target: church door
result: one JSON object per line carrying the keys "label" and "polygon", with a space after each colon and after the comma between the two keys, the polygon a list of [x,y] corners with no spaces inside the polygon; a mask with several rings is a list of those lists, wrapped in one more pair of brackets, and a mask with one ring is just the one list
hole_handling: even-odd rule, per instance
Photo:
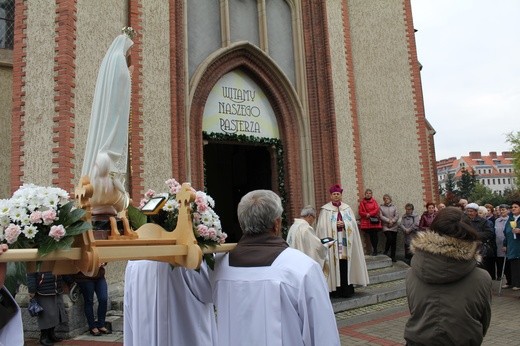
{"label": "church door", "polygon": [[242,234],[237,217],[237,207],[240,200],[246,193],[258,189],[272,189],[272,157],[269,147],[260,145],[249,145],[241,143],[224,143],[216,141],[210,141],[204,148],[205,177],[207,192],[216,202],[215,210],[220,217],[223,231],[228,234],[227,242],[232,243],[238,241]]}

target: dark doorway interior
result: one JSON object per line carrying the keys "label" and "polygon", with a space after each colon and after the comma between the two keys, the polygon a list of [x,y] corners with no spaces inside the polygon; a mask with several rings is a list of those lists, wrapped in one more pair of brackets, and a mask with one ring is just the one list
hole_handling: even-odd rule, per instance
{"label": "dark doorway interior", "polygon": [[271,155],[267,146],[248,145],[233,143],[209,142],[204,148],[204,156],[207,192],[215,201],[215,211],[220,217],[223,229],[228,235],[226,242],[237,242],[242,234],[238,221],[236,210],[239,202],[243,195],[255,189],[272,189]]}

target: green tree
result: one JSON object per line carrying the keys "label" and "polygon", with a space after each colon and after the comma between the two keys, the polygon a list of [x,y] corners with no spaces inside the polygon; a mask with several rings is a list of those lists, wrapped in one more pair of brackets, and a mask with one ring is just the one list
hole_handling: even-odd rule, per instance
{"label": "green tree", "polygon": [[517,189],[520,189],[520,131],[515,132],[517,133],[511,132],[506,135],[506,137],[507,141],[511,144],[512,148],[513,156],[513,166],[516,178],[516,183]]}
{"label": "green tree", "polygon": [[488,203],[494,206],[500,205],[501,204],[506,203],[506,198],[498,193],[494,192],[488,187],[484,185],[477,182],[469,198],[471,201],[481,205]]}
{"label": "green tree", "polygon": [[455,175],[448,173],[447,176],[445,186],[444,188],[443,201],[446,206],[456,206],[460,198],[458,192],[456,188],[456,185],[453,179]]}
{"label": "green tree", "polygon": [[512,201],[520,201],[520,189],[505,189],[503,195],[505,202],[509,204]]}
{"label": "green tree", "polygon": [[461,177],[459,181],[457,181],[457,186],[459,193],[460,197],[468,200],[477,182],[476,175],[473,169],[470,171],[462,167],[461,172]]}

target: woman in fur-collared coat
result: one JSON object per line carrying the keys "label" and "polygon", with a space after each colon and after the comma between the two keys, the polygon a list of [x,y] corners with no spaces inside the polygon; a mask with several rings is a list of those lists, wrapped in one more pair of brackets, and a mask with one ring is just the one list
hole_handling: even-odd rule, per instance
{"label": "woman in fur-collared coat", "polygon": [[487,271],[477,267],[480,257],[478,253],[478,236],[461,210],[452,206],[440,211],[430,227],[429,231],[419,232],[412,241],[411,249],[414,254],[406,279],[406,288],[409,308],[411,315],[405,327],[404,337],[408,345],[481,345],[491,320],[491,299],[492,281]]}

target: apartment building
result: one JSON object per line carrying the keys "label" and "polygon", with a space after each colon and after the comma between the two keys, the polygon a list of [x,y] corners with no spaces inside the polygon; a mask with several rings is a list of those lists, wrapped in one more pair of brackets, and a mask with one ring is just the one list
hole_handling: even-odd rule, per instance
{"label": "apartment building", "polygon": [[515,187],[515,175],[513,165],[513,156],[512,152],[503,152],[499,155],[495,152],[489,152],[489,155],[482,155],[481,152],[469,152],[469,156],[461,156],[460,158],[452,157],[437,161],[437,171],[438,183],[440,187],[444,188],[449,174],[452,174],[455,182],[461,178],[462,170],[465,169],[469,171],[473,170],[477,177],[477,181],[483,185],[489,187],[492,191],[502,195],[506,189],[511,189]]}

